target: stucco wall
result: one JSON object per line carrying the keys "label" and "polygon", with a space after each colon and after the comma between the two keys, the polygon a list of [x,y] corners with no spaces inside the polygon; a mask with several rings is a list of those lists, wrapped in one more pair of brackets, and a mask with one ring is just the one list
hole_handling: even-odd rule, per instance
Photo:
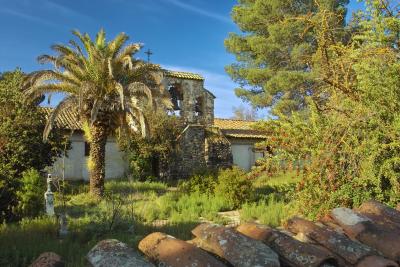
{"label": "stucco wall", "polygon": [[255,164],[256,160],[262,157],[262,153],[254,151],[254,145],[256,141],[252,140],[234,139],[230,139],[232,149],[233,163],[233,164],[238,166],[244,170],[249,171],[254,164]]}
{"label": "stucco wall", "polygon": [[[52,169],[53,174],[62,177],[63,167],[64,165],[65,179],[72,180],[88,180],[89,177],[86,162],[89,157],[85,157],[85,142],[82,133],[75,133],[70,137],[71,147],[66,158],[60,158],[53,164]],[[114,137],[109,137],[106,146],[106,178],[119,178],[125,176],[128,168],[127,162],[123,158],[123,153],[119,149]]]}

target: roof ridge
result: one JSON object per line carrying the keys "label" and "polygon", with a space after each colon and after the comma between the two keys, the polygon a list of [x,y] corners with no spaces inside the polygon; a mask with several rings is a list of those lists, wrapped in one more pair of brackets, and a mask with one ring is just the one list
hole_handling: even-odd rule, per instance
{"label": "roof ridge", "polygon": [[223,118],[215,118],[213,119],[224,120],[234,121],[249,122],[259,122],[256,120],[251,120],[239,119]]}

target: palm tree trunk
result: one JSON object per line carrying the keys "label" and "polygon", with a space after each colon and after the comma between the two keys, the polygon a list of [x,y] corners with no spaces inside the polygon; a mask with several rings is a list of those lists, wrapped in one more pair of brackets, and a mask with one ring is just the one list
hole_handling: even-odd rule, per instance
{"label": "palm tree trunk", "polygon": [[102,197],[104,194],[105,167],[105,148],[107,140],[107,134],[108,132],[106,127],[101,125],[93,125],[90,129],[90,151],[89,156],[90,160],[89,164],[90,188],[90,193],[97,197]]}

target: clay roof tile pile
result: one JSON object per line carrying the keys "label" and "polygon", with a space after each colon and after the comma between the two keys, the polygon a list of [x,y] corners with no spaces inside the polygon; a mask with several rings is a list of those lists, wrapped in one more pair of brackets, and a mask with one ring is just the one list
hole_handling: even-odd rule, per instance
{"label": "clay roof tile pile", "polygon": [[254,223],[247,223],[234,228],[207,223],[201,224],[191,231],[196,238],[188,241],[180,240],[162,233],[153,233],[143,239],[139,244],[139,248],[153,263],[165,266],[236,266],[241,267],[264,266],[292,266],[296,267],[343,266],[372,267],[398,267],[400,262],[400,211],[389,207],[376,201],[369,201],[361,205],[358,209],[338,208],[332,210],[329,216],[318,222],[314,222],[295,217],[289,220],[283,229],[274,229],[267,226]]}

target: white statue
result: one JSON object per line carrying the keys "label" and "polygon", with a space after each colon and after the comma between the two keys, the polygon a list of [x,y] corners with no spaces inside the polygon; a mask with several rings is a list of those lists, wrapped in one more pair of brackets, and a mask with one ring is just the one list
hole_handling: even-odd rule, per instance
{"label": "white statue", "polygon": [[51,192],[51,187],[52,179],[51,174],[48,174],[47,183],[47,190],[44,194],[46,205],[46,211],[47,215],[52,216],[55,214],[54,209],[54,195],[52,191]]}

